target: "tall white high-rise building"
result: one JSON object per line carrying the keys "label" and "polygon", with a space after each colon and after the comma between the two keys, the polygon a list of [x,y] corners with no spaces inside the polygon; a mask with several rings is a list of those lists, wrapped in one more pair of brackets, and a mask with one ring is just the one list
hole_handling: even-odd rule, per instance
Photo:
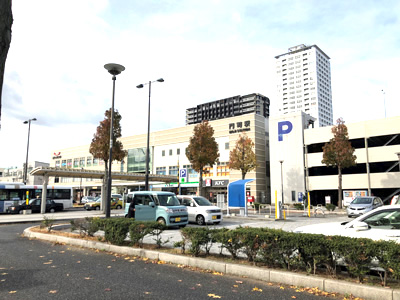
{"label": "tall white high-rise building", "polygon": [[332,96],[331,83],[330,59],[317,45],[307,46],[303,44],[289,48],[289,53],[287,53],[276,56],[277,94],[279,114],[285,114],[299,111],[303,111],[315,118],[317,127],[328,126],[333,124]]}

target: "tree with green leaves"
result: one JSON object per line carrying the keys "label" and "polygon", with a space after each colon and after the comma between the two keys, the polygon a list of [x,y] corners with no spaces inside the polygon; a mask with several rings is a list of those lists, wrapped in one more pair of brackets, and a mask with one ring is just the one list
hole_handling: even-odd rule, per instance
{"label": "tree with green leaves", "polygon": [[323,158],[322,163],[328,166],[335,167],[338,169],[338,207],[342,209],[342,169],[350,167],[356,165],[356,158],[357,158],[354,154],[355,149],[353,148],[349,139],[347,127],[344,123],[344,119],[340,118],[337,121],[336,125],[332,127],[333,138],[327,143],[323,147]]}
{"label": "tree with green leaves", "polygon": [[242,179],[245,179],[246,174],[254,169],[258,166],[255,153],[253,149],[255,145],[253,141],[245,135],[241,136],[240,134],[238,139],[236,142],[235,148],[230,151],[229,160],[229,168],[232,169],[240,170],[242,174]]}
{"label": "tree with green leaves", "polygon": [[207,165],[212,166],[218,161],[219,156],[218,145],[214,137],[214,132],[213,128],[209,125],[208,121],[204,121],[198,124],[194,127],[193,134],[189,141],[189,145],[186,149],[186,155],[192,165],[193,169],[199,173],[199,195],[203,195],[203,170]]}
{"label": "tree with green leaves", "polygon": [[[90,145],[89,151],[93,156],[95,158],[101,159],[104,161],[105,171],[105,175],[103,178],[103,203],[105,203],[106,195],[108,195],[108,191],[106,189],[106,184],[108,177],[108,164],[110,152],[109,153],[110,143],[110,135],[111,113],[111,108],[105,112],[105,119],[102,121],[100,123]],[[121,127],[120,122],[122,118],[118,111],[115,111],[113,121],[113,140],[112,159],[118,161],[122,161],[127,154],[127,151],[123,150],[123,146],[121,141],[116,140],[122,136],[121,131]]]}

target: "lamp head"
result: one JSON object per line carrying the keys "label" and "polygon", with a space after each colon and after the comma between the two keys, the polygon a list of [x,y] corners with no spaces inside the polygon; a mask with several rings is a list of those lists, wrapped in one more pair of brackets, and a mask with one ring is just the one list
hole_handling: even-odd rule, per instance
{"label": "lamp head", "polygon": [[143,88],[145,86],[142,84],[140,84],[135,87],[139,88]]}
{"label": "lamp head", "polygon": [[164,82],[164,80],[165,79],[161,78],[156,81],[158,82]]}
{"label": "lamp head", "polygon": [[121,65],[112,63],[111,63],[104,65],[104,67],[110,74],[114,75],[114,76],[119,74],[126,69],[125,68],[125,67]]}

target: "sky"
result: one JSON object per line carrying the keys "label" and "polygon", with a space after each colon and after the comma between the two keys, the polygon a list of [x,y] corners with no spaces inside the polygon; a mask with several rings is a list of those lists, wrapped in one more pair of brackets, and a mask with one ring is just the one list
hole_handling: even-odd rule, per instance
{"label": "sky", "polygon": [[162,78],[164,83],[154,82],[151,86],[151,132],[185,126],[186,109],[203,103],[239,95],[260,93],[271,100],[270,116],[277,115],[277,109],[275,56],[289,52],[288,48],[301,44],[316,45],[330,57],[333,110],[334,120],[341,117],[348,123],[400,116],[400,95],[398,70],[400,66],[400,0],[245,0],[67,0],[14,0],[13,7],[12,39],[6,64],[2,98],[2,114],[0,134],[0,168],[21,167],[26,158],[28,134],[28,125],[24,121],[35,118],[31,123],[29,150],[29,161],[50,162],[54,152],[76,146],[89,145],[106,110],[111,107],[112,93],[112,76],[103,68],[106,63],[122,64],[126,69],[116,78],[115,107],[122,116],[122,137],[147,133],[148,85],[138,90],[137,85]]}

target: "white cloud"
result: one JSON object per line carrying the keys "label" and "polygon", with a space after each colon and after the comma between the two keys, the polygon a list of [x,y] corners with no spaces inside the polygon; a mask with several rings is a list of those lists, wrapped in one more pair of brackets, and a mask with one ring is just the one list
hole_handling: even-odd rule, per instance
{"label": "white cloud", "polygon": [[185,110],[198,104],[232,96],[257,92],[271,98],[271,114],[276,113],[275,56],[286,52],[289,47],[303,43],[316,44],[331,57],[334,117],[342,116],[348,122],[380,118],[384,116],[383,101],[381,90],[385,89],[387,116],[397,115],[400,106],[394,65],[399,65],[399,3],[388,0],[385,6],[374,2],[272,1],[250,0],[245,2],[232,0],[188,1],[161,1],[73,0],[65,2],[46,0],[38,1],[20,0],[13,3],[14,20],[12,41],[7,61],[3,94],[3,113],[0,137],[1,150],[0,155],[0,167],[19,165],[24,161],[26,153],[27,127],[22,121],[35,117],[39,120],[32,125],[30,155],[31,160],[49,161],[53,151],[72,146],[89,144],[98,124],[104,117],[104,111],[111,106],[112,81],[103,64],[112,62],[124,65],[127,69],[116,78],[115,106],[122,115],[122,132],[124,136],[145,133],[147,129],[148,86],[137,90],[136,85],[163,77],[165,82],[152,84],[151,127],[153,131],[185,125]]}

